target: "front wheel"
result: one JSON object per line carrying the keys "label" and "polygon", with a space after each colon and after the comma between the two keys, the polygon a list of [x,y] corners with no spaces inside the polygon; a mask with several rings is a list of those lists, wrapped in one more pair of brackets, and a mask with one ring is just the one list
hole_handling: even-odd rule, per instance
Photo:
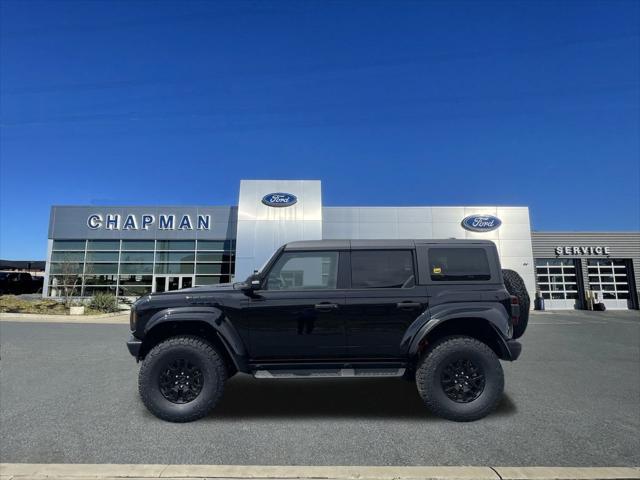
{"label": "front wheel", "polygon": [[139,374],[139,391],[142,401],[151,413],[162,419],[173,422],[186,422],[195,420],[205,416],[216,406],[222,394],[227,374],[224,362],[214,346],[205,340],[194,336],[185,335],[170,338],[156,345],[146,356],[142,363]]}
{"label": "front wheel", "polygon": [[504,386],[504,375],[499,359],[487,345],[471,337],[458,336],[443,339],[434,345],[419,362],[416,373],[416,382],[419,393],[427,407],[436,415],[453,421],[473,421],[484,417],[494,410],[503,394]]}

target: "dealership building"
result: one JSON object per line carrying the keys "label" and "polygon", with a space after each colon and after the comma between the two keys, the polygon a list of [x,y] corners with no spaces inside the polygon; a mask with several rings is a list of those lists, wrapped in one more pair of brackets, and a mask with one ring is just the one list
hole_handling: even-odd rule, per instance
{"label": "dealership building", "polygon": [[513,269],[522,276],[532,298],[538,293],[544,298],[547,309],[584,309],[590,291],[610,309],[638,309],[640,277],[640,232],[531,232],[528,206],[443,206],[323,207],[321,182],[316,180],[241,180],[237,206],[52,206],[50,215],[44,296],[59,297],[71,284],[74,296],[87,297],[99,292],[108,292],[119,296],[136,297],[144,294],[227,282],[245,278],[264,263],[278,247],[289,241],[328,239],[489,239],[496,244],[503,268]]}

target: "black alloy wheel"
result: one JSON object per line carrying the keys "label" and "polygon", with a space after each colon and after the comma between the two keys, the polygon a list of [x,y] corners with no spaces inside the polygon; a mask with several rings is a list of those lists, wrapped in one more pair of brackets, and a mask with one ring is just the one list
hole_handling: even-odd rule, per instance
{"label": "black alloy wheel", "polygon": [[199,395],[202,390],[204,380],[201,368],[190,361],[183,358],[179,358],[169,363],[161,373],[159,379],[159,387],[162,394],[169,401],[176,404],[183,404],[191,402]]}
{"label": "black alloy wheel", "polygon": [[471,402],[479,397],[483,391],[485,386],[485,376],[481,367],[476,365],[469,359],[458,359],[445,366],[441,375],[441,384],[444,391],[448,398],[458,403],[467,403]]}

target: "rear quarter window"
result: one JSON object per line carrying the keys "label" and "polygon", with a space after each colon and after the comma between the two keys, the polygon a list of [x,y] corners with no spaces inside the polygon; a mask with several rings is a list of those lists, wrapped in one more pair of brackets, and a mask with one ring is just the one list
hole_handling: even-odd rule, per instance
{"label": "rear quarter window", "polygon": [[432,281],[486,281],[491,279],[491,273],[489,263],[486,251],[481,248],[430,248],[428,252],[429,273]]}

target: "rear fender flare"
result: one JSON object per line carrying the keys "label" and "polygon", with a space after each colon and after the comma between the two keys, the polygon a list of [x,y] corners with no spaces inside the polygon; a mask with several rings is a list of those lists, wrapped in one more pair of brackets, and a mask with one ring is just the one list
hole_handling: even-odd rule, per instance
{"label": "rear fender flare", "polygon": [[204,322],[213,328],[226,350],[238,370],[243,372],[247,371],[248,366],[247,353],[245,346],[239,334],[230,321],[228,321],[220,309],[213,307],[181,307],[177,308],[170,308],[156,312],[149,320],[144,328],[144,332],[145,336],[159,325],[168,323],[183,322]]}
{"label": "rear fender flare", "polygon": [[503,354],[509,355],[506,341],[511,335],[510,319],[503,305],[489,302],[469,302],[467,303],[457,303],[453,305],[442,305],[426,311],[412,323],[404,337],[401,344],[410,357],[414,357],[418,354],[421,343],[435,328],[451,320],[470,318],[485,320],[494,330],[498,338]]}

